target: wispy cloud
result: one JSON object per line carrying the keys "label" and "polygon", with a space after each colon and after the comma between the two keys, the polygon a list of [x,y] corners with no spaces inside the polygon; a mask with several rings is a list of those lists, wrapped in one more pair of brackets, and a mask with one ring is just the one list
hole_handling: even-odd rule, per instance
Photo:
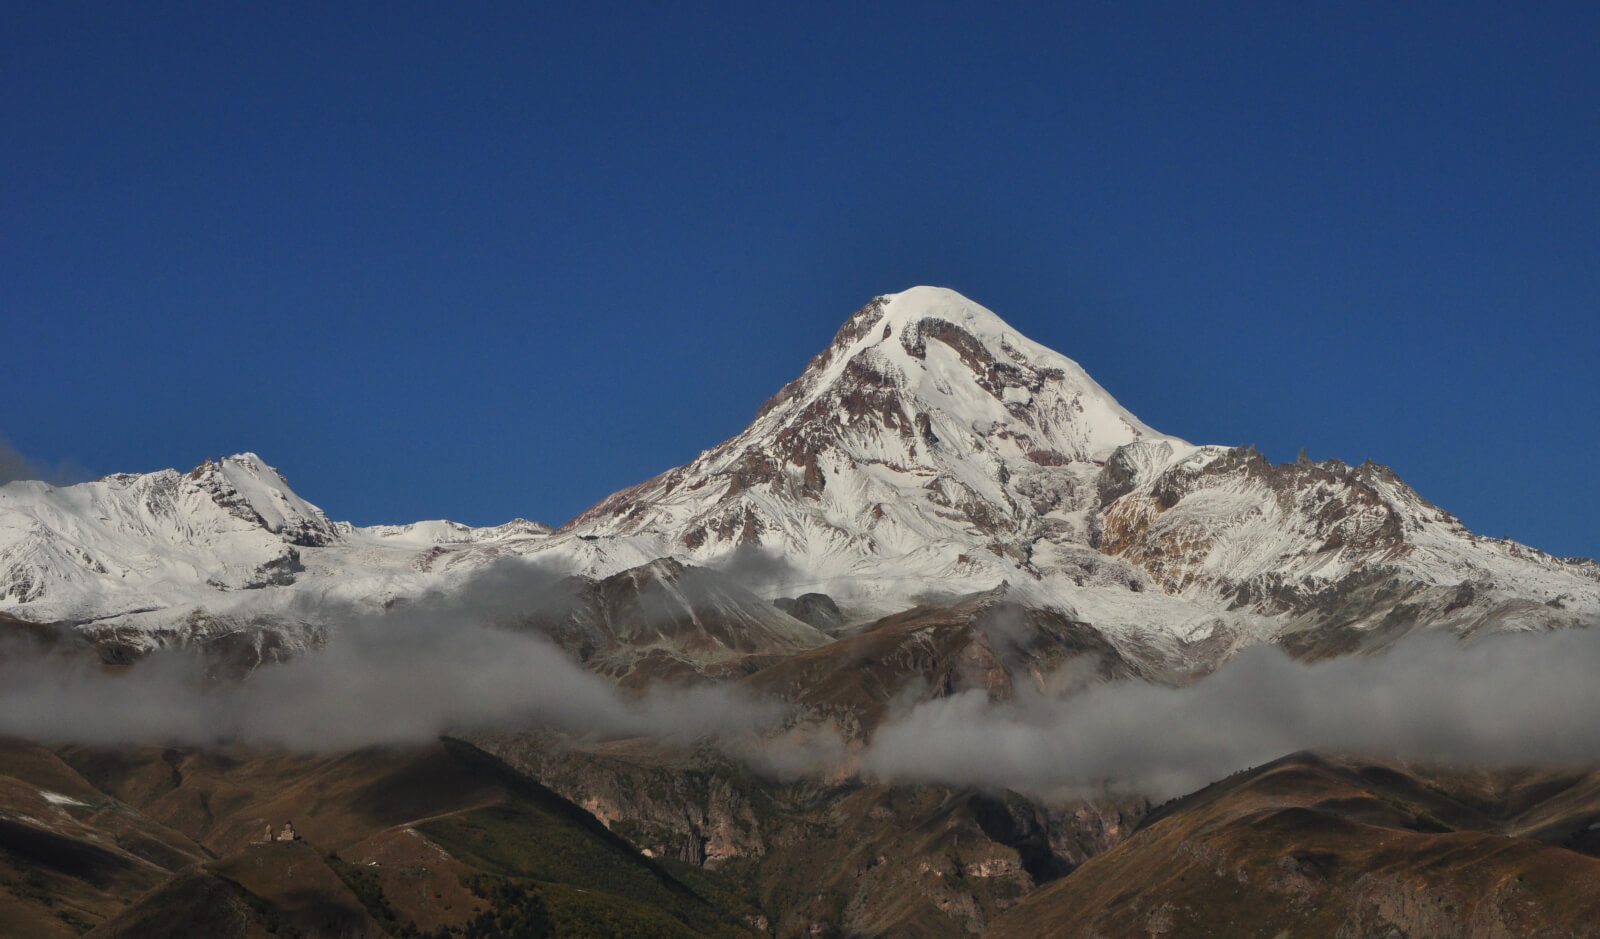
{"label": "wispy cloud", "polygon": [[92,478],[89,472],[67,461],[62,462],[54,467],[43,466],[25,456],[9,441],[0,436],[0,485],[19,480],[40,480],[56,485],[66,485]]}

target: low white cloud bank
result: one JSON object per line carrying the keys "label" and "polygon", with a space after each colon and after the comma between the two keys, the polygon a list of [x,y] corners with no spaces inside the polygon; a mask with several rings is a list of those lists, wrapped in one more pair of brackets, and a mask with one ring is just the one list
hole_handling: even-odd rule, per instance
{"label": "low white cloud bank", "polygon": [[781,721],[782,709],[723,688],[658,688],[628,697],[540,636],[486,625],[485,609],[498,616],[510,608],[477,593],[470,604],[421,605],[380,614],[346,614],[321,649],[279,664],[260,667],[242,681],[210,681],[204,658],[184,651],[157,653],[116,674],[82,656],[0,653],[0,734],[93,744],[148,743],[202,745],[231,741],[317,750],[428,741],[443,733],[537,725],[576,734],[646,736],[688,741],[759,731]]}
{"label": "low white cloud bank", "polygon": [[981,691],[905,703],[865,742],[847,742],[831,728],[797,724],[782,704],[758,700],[731,685],[655,689],[640,695],[626,694],[535,634],[495,627],[558,595],[552,578],[530,580],[523,572],[479,583],[469,600],[418,604],[377,615],[346,615],[321,651],[257,670],[242,682],[207,681],[201,659],[186,653],[157,654],[116,675],[78,657],[0,654],[0,735],[95,744],[240,742],[322,750],[431,740],[441,733],[538,726],[581,736],[646,736],[684,743],[710,741],[761,770],[784,776],[817,774],[1045,791],[1114,787],[1154,795],[1177,795],[1241,769],[1302,749],[1341,750],[1444,763],[1480,765],[1600,763],[1600,630],[1494,636],[1466,644],[1444,635],[1417,636],[1379,654],[1302,665],[1272,647],[1251,648],[1204,680],[1180,689],[1129,681],[1083,687],[1082,681],[1044,681],[1045,687],[1079,689],[1067,694],[1024,693],[1012,702],[992,702]]}
{"label": "low white cloud bank", "polygon": [[1349,657],[1312,664],[1296,663],[1274,647],[1249,648],[1213,675],[1184,688],[1171,688],[1135,682],[1108,683],[1062,699],[1026,694],[1014,702],[992,703],[980,692],[921,702],[882,727],[862,758],[862,769],[881,778],[1045,790],[1108,784],[1150,794],[1176,795],[1231,773],[1303,749],[1339,750],[1446,764],[1498,765],[1600,762],[1600,632],[1590,629],[1538,635],[1498,635],[1464,645],[1449,635],[1427,635],[1404,641],[1382,655]]}

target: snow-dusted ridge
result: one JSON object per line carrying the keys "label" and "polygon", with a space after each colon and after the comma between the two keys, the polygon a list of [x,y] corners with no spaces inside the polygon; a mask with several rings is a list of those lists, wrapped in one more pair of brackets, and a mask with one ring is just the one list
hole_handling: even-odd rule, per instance
{"label": "snow-dusted ridge", "polygon": [[196,623],[279,623],[303,645],[317,630],[298,613],[326,599],[371,606],[450,589],[496,559],[523,556],[550,570],[599,580],[663,559],[724,569],[764,597],[826,591],[859,618],[1006,583],[1016,601],[1055,608],[1102,631],[1133,657],[1215,658],[1249,642],[1277,639],[1309,655],[1330,654],[1416,626],[1546,629],[1600,622],[1600,566],[1474,535],[1378,464],[1299,463],[1273,467],[1252,450],[1191,444],[1142,424],[1072,360],[1027,339],[989,310],[948,289],[917,287],[875,299],[845,321],[830,345],[766,402],[746,429],[681,466],[604,499],[557,531],[520,519],[487,529],[440,521],[362,528],[330,520],[260,458],[247,453],[204,463],[187,473],[124,474],[66,488],[25,481],[0,487],[0,610],[31,621],[108,625],[135,637]]}
{"label": "snow-dusted ridge", "polygon": [[295,604],[290,594],[379,602],[427,589],[431,573],[482,560],[547,537],[549,527],[519,519],[496,527],[474,528],[447,521],[365,527],[331,521],[323,511],[295,494],[281,474],[252,452],[206,461],[185,474],[171,469],[145,474],[119,474],[63,488],[29,480],[0,486],[0,609],[34,621],[81,623],[133,616],[139,623],[158,623],[199,610],[268,612]]}

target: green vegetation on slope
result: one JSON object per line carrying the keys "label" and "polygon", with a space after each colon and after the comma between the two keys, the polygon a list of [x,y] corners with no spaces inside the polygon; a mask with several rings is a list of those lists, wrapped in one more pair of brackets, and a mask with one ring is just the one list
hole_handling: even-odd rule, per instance
{"label": "green vegetation on slope", "polygon": [[465,926],[462,933],[463,939],[549,939],[558,935],[543,897],[540,892],[513,881],[485,876],[474,877],[469,885],[471,892],[488,903],[488,908],[477,913]]}
{"label": "green vegetation on slope", "polygon": [[[499,804],[439,818],[416,826],[417,830],[465,863],[502,878],[539,881],[559,934],[653,936],[744,936],[749,934],[718,908],[604,826],[589,813],[483,751],[462,742],[448,740],[444,743],[456,757],[495,775],[513,795]],[[575,890],[558,890],[552,885],[564,885]]]}

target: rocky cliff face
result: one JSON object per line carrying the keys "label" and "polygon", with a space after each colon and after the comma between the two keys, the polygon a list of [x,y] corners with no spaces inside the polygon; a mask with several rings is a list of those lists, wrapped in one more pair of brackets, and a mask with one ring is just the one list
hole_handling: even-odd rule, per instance
{"label": "rocky cliff face", "polygon": [[981,691],[993,701],[1010,700],[1020,693],[1065,694],[1069,681],[1084,684],[1146,675],[1143,660],[1131,658],[1097,629],[1053,610],[1034,608],[1019,602],[1006,587],[968,595],[950,603],[922,606],[870,623],[837,641],[778,660],[742,680],[756,693],[790,702],[805,719],[828,723],[850,740],[864,739],[888,717],[892,706],[969,691]]}
{"label": "rocky cliff face", "polygon": [[477,739],[477,743],[585,809],[648,855],[692,863],[747,886],[758,900],[771,935],[953,936],[980,933],[997,916],[1131,833],[1150,805],[1140,798],[1043,800],[1011,792],[980,793],[943,787],[873,785],[857,779],[779,781],[757,775],[713,752],[671,753],[635,741],[587,742],[520,735]]}

